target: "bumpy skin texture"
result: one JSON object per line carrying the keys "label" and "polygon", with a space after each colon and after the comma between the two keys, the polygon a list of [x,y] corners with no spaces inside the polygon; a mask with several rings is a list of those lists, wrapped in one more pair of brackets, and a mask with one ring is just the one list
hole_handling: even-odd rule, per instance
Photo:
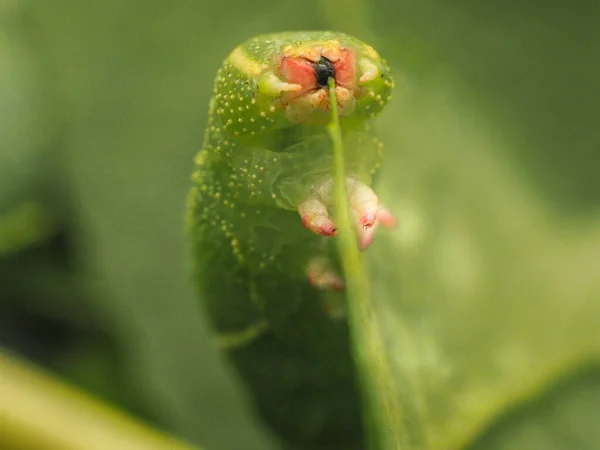
{"label": "bumpy skin texture", "polygon": [[362,449],[361,417],[346,321],[336,313],[345,300],[340,288],[333,238],[322,227],[307,229],[308,215],[299,216],[298,209],[306,200],[317,196],[324,205],[331,206],[332,147],[324,126],[329,119],[327,92],[310,69],[326,54],[331,60],[321,61],[321,75],[335,66],[337,90],[349,180],[368,186],[379,163],[381,144],[372,134],[369,119],[383,109],[393,85],[387,65],[371,47],[345,34],[326,32],[298,32],[255,37],[234,50],[217,73],[204,146],[197,158],[189,204],[189,231],[192,238],[196,277],[209,317],[263,418],[291,449]]}

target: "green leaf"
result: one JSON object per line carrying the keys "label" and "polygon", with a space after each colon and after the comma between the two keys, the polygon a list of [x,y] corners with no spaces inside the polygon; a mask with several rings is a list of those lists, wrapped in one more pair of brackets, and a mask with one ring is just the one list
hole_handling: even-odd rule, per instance
{"label": "green leaf", "polygon": [[600,302],[600,281],[595,275],[600,253],[600,223],[571,224],[552,220],[552,213],[531,189],[510,160],[501,158],[503,142],[494,141],[494,133],[450,85],[408,83],[396,93],[403,103],[387,110],[387,119],[403,117],[387,130],[388,139],[407,151],[388,152],[388,163],[378,187],[385,203],[399,215],[399,228],[385,239],[382,235],[369,252],[374,296],[378,304],[406,414],[411,417],[411,434],[421,448],[460,448],[507,407],[530,397],[560,373],[600,356]]}
{"label": "green leaf", "polygon": [[467,450],[499,450],[520,449],[549,450],[596,449],[600,440],[600,433],[597,425],[600,419],[600,373],[596,367],[567,379],[563,379],[551,387],[549,391],[524,407],[516,408],[502,418],[470,446]]}
{"label": "green leaf", "polygon": [[[386,1],[371,9],[371,23],[377,24],[380,50],[396,70],[397,89],[382,124],[387,160],[377,188],[387,206],[398,214],[400,226],[393,234],[380,236],[368,253],[374,298],[385,335],[414,449],[464,448],[482,431],[519,405],[536,399],[554,380],[600,358],[600,282],[595,274],[600,263],[600,223],[594,209],[600,200],[598,174],[600,136],[594,119],[599,89],[600,66],[591,63],[600,41],[596,24],[598,5],[588,4],[566,9],[519,3],[503,3],[501,11],[495,5],[427,3],[401,6],[398,14],[389,13],[397,6]],[[563,414],[540,433],[568,435],[573,422],[591,412],[585,408],[577,415]],[[582,439],[568,448],[595,448],[600,444],[595,434],[580,433]],[[543,444],[516,446],[509,436],[501,439],[506,448],[547,448]]]}

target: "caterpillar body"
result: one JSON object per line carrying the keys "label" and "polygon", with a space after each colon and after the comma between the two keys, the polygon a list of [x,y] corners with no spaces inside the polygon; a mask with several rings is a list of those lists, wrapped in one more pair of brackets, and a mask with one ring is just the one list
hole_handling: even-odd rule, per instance
{"label": "caterpillar body", "polygon": [[239,372],[260,414],[289,449],[363,449],[359,395],[349,342],[348,327],[343,315],[345,297],[333,240],[337,230],[331,215],[333,204],[332,180],[333,164],[331,145],[325,126],[331,117],[327,80],[333,77],[344,146],[348,193],[360,247],[367,248],[378,225],[393,226],[393,216],[379,205],[379,200],[369,186],[380,161],[382,145],[373,134],[371,120],[388,103],[393,83],[388,66],[373,48],[348,35],[334,32],[292,32],[254,37],[232,51],[218,71],[209,108],[209,118],[203,148],[197,156],[192,188],[188,199],[189,227],[197,282],[203,303],[222,345]]}

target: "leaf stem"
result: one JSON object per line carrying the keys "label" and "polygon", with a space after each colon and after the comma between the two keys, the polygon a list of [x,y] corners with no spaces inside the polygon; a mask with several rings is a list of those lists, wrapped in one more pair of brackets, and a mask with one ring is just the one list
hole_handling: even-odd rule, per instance
{"label": "leaf stem", "polygon": [[369,283],[364,271],[362,259],[358,249],[358,244],[352,227],[348,203],[342,134],[338,113],[335,91],[335,80],[331,77],[328,82],[331,110],[331,121],[327,127],[332,142],[334,166],[334,191],[336,210],[336,222],[339,232],[337,239],[345,279],[348,302],[348,318],[355,361],[363,392],[363,404],[366,412],[364,418],[367,432],[368,448],[372,450],[388,450],[406,448],[403,442],[407,435],[403,430],[401,413],[381,335],[372,308]]}
{"label": "leaf stem", "polygon": [[104,450],[199,450],[198,448],[148,427],[130,416],[56,380],[4,353],[0,352],[0,446],[4,448],[43,449]]}

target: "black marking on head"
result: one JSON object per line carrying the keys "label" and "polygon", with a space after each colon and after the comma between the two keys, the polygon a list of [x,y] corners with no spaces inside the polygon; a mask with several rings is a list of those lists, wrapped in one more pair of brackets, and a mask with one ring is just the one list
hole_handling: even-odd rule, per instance
{"label": "black marking on head", "polygon": [[333,63],[328,59],[324,57],[320,57],[322,58],[315,64],[314,68],[318,86],[322,87],[326,86],[330,77],[335,78],[335,69]]}

